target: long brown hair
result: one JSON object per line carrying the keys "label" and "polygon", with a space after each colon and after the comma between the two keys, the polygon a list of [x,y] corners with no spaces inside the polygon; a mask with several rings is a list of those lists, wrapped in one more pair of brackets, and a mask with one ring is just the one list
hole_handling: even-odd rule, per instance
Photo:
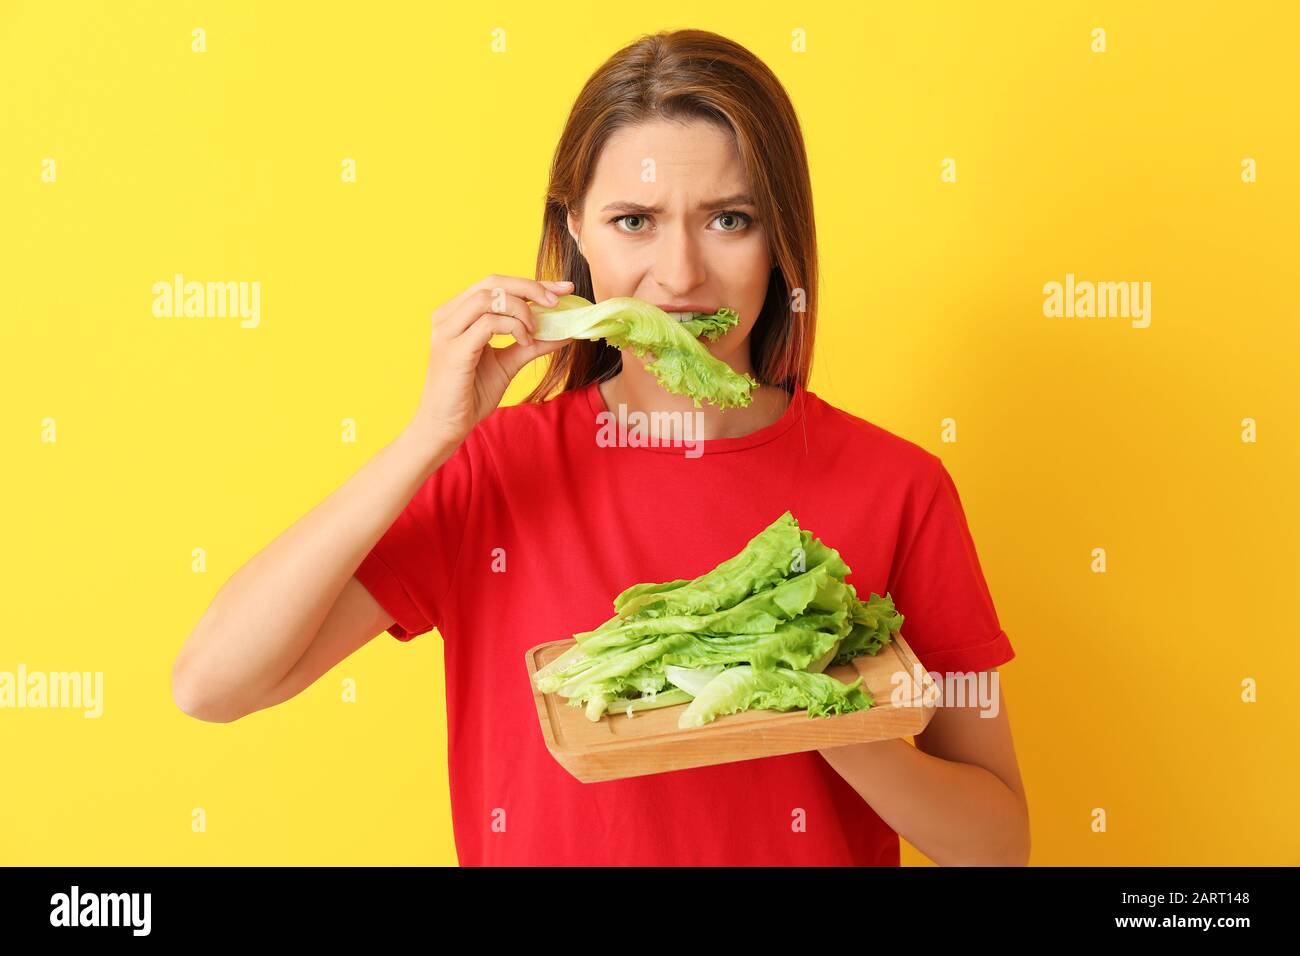
{"label": "long brown hair", "polygon": [[[535,278],[573,281],[575,294],[595,301],[590,272],[567,227],[567,210],[581,208],[603,145],[618,129],[657,119],[681,121],[701,119],[719,124],[733,134],[776,263],[770,275],[766,299],[748,339],[755,379],[793,393],[796,384],[806,388],[810,371],[817,307],[817,256],[811,187],[806,153],[796,113],[782,85],[769,68],[743,46],[712,32],[690,29],[644,35],[608,59],[588,80],[574,104],[552,160]],[[621,368],[622,352],[599,341],[574,340],[552,354],[543,378],[524,401],[544,401],[558,385],[565,392],[614,376]]]}

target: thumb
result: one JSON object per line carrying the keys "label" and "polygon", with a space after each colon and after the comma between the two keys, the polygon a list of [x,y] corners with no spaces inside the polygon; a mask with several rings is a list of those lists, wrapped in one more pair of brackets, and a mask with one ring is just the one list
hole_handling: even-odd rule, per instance
{"label": "thumb", "polygon": [[508,375],[511,379],[526,365],[535,359],[556,351],[568,344],[572,339],[544,341],[534,340],[532,345],[526,346],[521,343],[516,342],[502,349],[498,357]]}

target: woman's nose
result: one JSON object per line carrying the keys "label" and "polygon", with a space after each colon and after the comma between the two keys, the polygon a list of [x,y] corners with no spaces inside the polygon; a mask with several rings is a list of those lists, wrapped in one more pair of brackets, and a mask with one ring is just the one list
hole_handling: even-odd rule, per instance
{"label": "woman's nose", "polygon": [[705,277],[704,263],[698,246],[680,231],[666,236],[660,245],[655,271],[657,281],[671,296],[681,296],[702,284]]}

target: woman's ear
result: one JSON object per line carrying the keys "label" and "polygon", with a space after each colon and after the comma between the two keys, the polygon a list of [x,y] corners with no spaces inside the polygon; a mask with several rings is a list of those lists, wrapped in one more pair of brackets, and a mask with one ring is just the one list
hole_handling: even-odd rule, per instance
{"label": "woman's ear", "polygon": [[579,237],[581,230],[581,221],[571,210],[567,214],[567,224],[569,233],[574,242],[581,250],[581,241]]}

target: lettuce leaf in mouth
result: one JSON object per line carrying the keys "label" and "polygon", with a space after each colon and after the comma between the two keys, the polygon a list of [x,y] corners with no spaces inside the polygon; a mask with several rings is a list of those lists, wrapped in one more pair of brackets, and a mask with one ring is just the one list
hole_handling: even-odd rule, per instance
{"label": "lettuce leaf in mouth", "polygon": [[888,594],[859,601],[855,588],[843,579],[852,572],[837,552],[801,528],[788,510],[750,540],[740,552],[699,577],[633,585],[614,598],[615,615],[593,630],[574,634],[577,644],[534,674],[534,683],[541,692],[560,694],[594,721],[607,713],[631,712],[692,701],[678,720],[681,728],[700,726],[719,716],[749,709],[807,710],[810,717],[848,713],[873,707],[875,701],[859,679],[847,685],[822,672],[830,665],[848,663],[861,654],[876,655],[900,630],[904,619]]}
{"label": "lettuce leaf in mouth", "polygon": [[723,308],[711,315],[703,315],[681,322],[655,306],[635,297],[613,297],[594,304],[579,295],[561,295],[555,307],[529,302],[536,326],[532,338],[543,342],[568,339],[603,340],[615,348],[631,348],[639,358],[652,357],[645,365],[665,391],[691,397],[696,408],[702,407],[702,399],[720,408],[749,406],[757,380],[745,373],[738,373],[726,363],[715,357],[697,339],[702,336],[713,342],[740,321],[735,309]]}

